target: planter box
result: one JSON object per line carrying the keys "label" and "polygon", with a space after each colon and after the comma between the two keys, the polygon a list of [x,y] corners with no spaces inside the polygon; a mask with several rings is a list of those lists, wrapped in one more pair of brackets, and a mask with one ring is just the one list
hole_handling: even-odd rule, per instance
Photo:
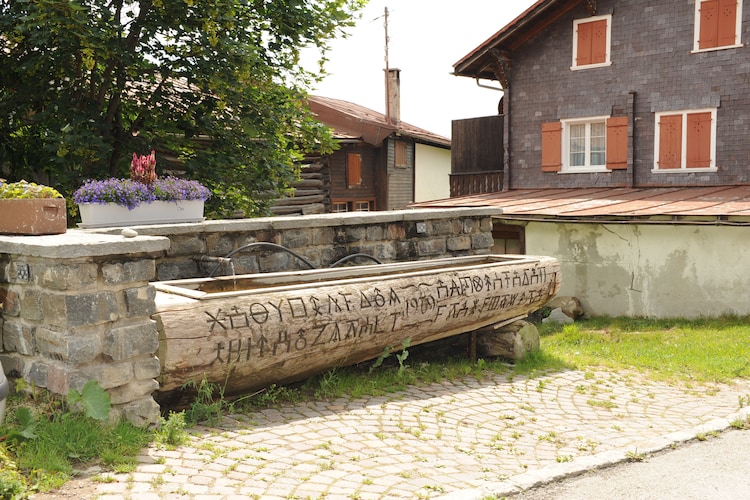
{"label": "planter box", "polygon": [[204,200],[186,200],[177,202],[163,201],[158,201],[142,204],[131,210],[126,207],[112,203],[104,204],[89,203],[78,205],[82,220],[78,227],[85,228],[113,227],[173,223],[184,223],[199,222],[203,220]]}
{"label": "planter box", "polygon": [[27,235],[37,235],[60,234],[65,233],[67,228],[66,205],[64,198],[35,198],[33,199],[0,199],[0,234]]}

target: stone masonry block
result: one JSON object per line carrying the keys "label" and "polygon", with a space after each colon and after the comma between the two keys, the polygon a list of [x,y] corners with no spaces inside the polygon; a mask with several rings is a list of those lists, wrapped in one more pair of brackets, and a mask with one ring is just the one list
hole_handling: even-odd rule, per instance
{"label": "stone masonry block", "polygon": [[467,218],[463,220],[463,232],[467,234],[472,234],[478,232],[480,228],[480,222],[476,219]]}
{"label": "stone masonry block", "polygon": [[160,420],[160,409],[158,404],[151,396],[147,396],[131,402],[123,406],[122,411],[123,416],[133,425],[142,428],[158,424]]}
{"label": "stone masonry block", "polygon": [[373,225],[366,228],[366,237],[368,241],[380,241],[384,239],[385,230],[384,230],[383,226],[379,225]]}
{"label": "stone masonry block", "polygon": [[37,360],[31,362],[28,373],[24,377],[32,386],[48,388],[48,383],[49,363]]}
{"label": "stone masonry block", "polygon": [[120,316],[120,312],[115,293],[110,291],[101,291],[96,293],[69,295],[65,296],[65,312],[66,322],[68,326],[77,326],[97,324],[103,322],[109,322],[116,321]]}
{"label": "stone masonry block", "polygon": [[158,335],[155,322],[150,320],[138,324],[115,328],[104,334],[104,339],[103,352],[116,361],[120,361],[144,355],[152,355],[158,350]]}
{"label": "stone masonry block", "polygon": [[96,283],[97,279],[97,265],[93,263],[81,263],[77,264],[53,264],[45,266],[38,266],[38,284],[43,287],[50,290],[78,290]]}
{"label": "stone masonry block", "polygon": [[34,354],[34,343],[33,339],[34,329],[27,324],[17,321],[4,321],[0,318],[0,331],[2,334],[2,341],[0,344],[0,348],[9,352],[16,352],[20,354],[29,356]]}
{"label": "stone masonry block", "polygon": [[205,242],[199,236],[175,236],[170,237],[171,245],[166,254],[170,256],[185,255],[202,255],[207,253]]}
{"label": "stone masonry block", "polygon": [[113,363],[93,366],[80,371],[87,380],[96,380],[102,388],[109,389],[130,383],[134,378],[133,364],[129,362]]}
{"label": "stone masonry block", "polygon": [[292,229],[284,232],[281,235],[281,245],[287,248],[293,249],[305,247],[309,246],[313,238],[312,232],[315,231],[312,229]]}
{"label": "stone masonry block", "polygon": [[118,405],[133,402],[149,395],[154,391],[158,389],[159,385],[157,381],[152,379],[148,380],[144,380],[134,381],[122,386],[113,388],[108,390],[111,402],[114,405]]}
{"label": "stone masonry block", "polygon": [[3,317],[16,317],[20,315],[20,299],[17,292],[15,290],[3,287],[0,287],[0,303],[2,303]]}
{"label": "stone masonry block", "polygon": [[147,286],[125,290],[126,317],[133,317],[144,316],[149,317],[155,312],[155,305],[156,289],[151,285]]}
{"label": "stone masonry block", "polygon": [[157,265],[157,280],[161,281],[178,279],[196,277],[198,272],[198,264],[191,260],[187,260],[183,261],[163,261]]}
{"label": "stone masonry block", "polygon": [[472,246],[472,238],[468,235],[463,235],[461,236],[448,238],[446,244],[448,250],[452,252],[459,251],[470,250]]}
{"label": "stone masonry block", "polygon": [[441,220],[435,220],[431,222],[431,231],[428,233],[434,236],[443,236],[447,235],[460,234],[463,228],[460,220],[443,219]]}
{"label": "stone masonry block", "polygon": [[150,259],[145,260],[140,260],[121,263],[116,263],[104,264],[102,267],[102,274],[105,283],[110,284],[141,282],[147,282],[153,280],[155,275],[155,262]]}
{"label": "stone masonry block", "polygon": [[398,224],[394,223],[388,225],[387,229],[386,238],[390,240],[397,240],[401,241],[406,239],[406,229],[403,224]]}
{"label": "stone masonry block", "polygon": [[494,243],[494,240],[491,234],[485,233],[479,233],[471,235],[472,245],[472,249],[488,249],[492,247]]}
{"label": "stone masonry block", "polygon": [[158,378],[161,372],[161,367],[160,360],[154,356],[136,360],[133,363],[133,369],[135,380],[153,379]]}
{"label": "stone masonry block", "polygon": [[38,352],[43,356],[51,359],[58,360],[74,365],[79,365],[91,362],[102,353],[102,340],[100,332],[70,334],[66,332],[61,332],[39,327],[36,332],[36,344]]}
{"label": "stone masonry block", "polygon": [[26,289],[20,296],[20,315],[26,320],[38,321],[44,318],[42,307],[42,296],[35,290],[30,290]]}
{"label": "stone masonry block", "polygon": [[422,240],[417,242],[417,246],[418,252],[420,256],[435,255],[441,254],[445,253],[446,249],[446,243],[445,239],[441,238],[435,238],[437,239]]}

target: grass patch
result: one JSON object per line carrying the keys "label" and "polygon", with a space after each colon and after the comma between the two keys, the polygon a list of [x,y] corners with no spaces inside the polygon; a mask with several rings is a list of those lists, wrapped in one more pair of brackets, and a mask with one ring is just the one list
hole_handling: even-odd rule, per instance
{"label": "grass patch", "polygon": [[750,317],[724,317],[716,319],[680,320],[656,320],[621,318],[594,318],[567,325],[545,324],[539,327],[542,338],[542,355],[563,365],[584,370],[599,366],[617,370],[625,369],[649,372],[655,380],[692,380],[700,382],[729,382],[734,379],[750,377]]}

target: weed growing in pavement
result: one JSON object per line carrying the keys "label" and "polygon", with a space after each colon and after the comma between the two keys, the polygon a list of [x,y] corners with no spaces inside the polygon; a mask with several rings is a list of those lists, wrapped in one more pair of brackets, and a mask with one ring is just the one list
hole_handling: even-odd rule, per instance
{"label": "weed growing in pavement", "polygon": [[743,418],[738,418],[731,422],[730,425],[733,429],[744,430],[750,430],[750,416]]}
{"label": "weed growing in pavement", "polygon": [[187,424],[185,418],[185,412],[170,412],[167,418],[161,417],[161,423],[160,427],[155,433],[154,438],[155,442],[163,445],[172,448],[185,444],[188,440],[189,436],[185,429]]}
{"label": "weed growing in pavement", "polygon": [[742,396],[738,396],[739,402],[739,408],[741,409],[747,406],[750,406],[750,395],[746,395]]}
{"label": "weed growing in pavement", "polygon": [[628,461],[633,462],[643,462],[647,460],[647,455],[638,451],[636,448],[635,450],[629,451],[626,453],[626,457]]}

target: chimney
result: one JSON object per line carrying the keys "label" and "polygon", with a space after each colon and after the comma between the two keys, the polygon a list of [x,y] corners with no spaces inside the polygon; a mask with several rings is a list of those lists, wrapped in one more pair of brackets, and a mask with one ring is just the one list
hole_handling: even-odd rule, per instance
{"label": "chimney", "polygon": [[400,122],[400,69],[385,69],[386,107],[386,117],[389,124],[398,125]]}

